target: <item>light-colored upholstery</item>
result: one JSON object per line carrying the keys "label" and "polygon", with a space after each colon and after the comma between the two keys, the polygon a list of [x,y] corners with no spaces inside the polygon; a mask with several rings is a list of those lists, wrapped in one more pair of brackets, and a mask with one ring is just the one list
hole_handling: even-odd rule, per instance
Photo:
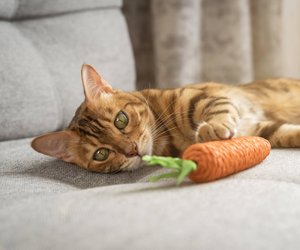
{"label": "light-colored upholstery", "polygon": [[93,10],[97,8],[117,8],[121,6],[122,0],[86,0],[82,1],[66,0],[53,0],[49,1],[41,0],[2,0],[0,3],[0,18],[9,19],[19,19],[31,17],[36,17],[49,16],[59,14],[63,14],[70,13],[78,11],[80,12],[82,11]]}
{"label": "light-colored upholstery", "polygon": [[63,117],[60,98],[57,89],[53,87],[51,76],[45,65],[45,62],[31,42],[23,37],[18,28],[14,23],[6,22],[0,20],[0,91],[1,95],[0,102],[0,141],[10,139],[26,137],[37,135],[48,131],[55,130],[62,126]]}
{"label": "light-colored upholstery", "polygon": [[[38,135],[50,131],[60,129],[67,126],[76,109],[83,100],[83,93],[80,75],[80,68],[83,63],[90,63],[116,88],[121,88],[127,90],[133,90],[135,81],[134,64],[125,20],[120,10],[121,2],[117,1],[57,1],[55,9],[53,1],[50,6],[48,1],[42,0],[16,1],[24,7],[16,9],[17,16],[22,14],[27,15],[25,6],[29,5],[28,10],[37,11],[41,9],[41,13],[51,14],[54,16],[46,16],[9,21],[0,19],[0,91],[1,95],[0,104],[0,140],[15,139]],[[62,11],[72,11],[64,14],[55,13],[62,5]],[[88,2],[91,10],[86,10]],[[84,10],[79,11],[80,5]],[[8,1],[9,5],[15,1]],[[73,5],[72,2],[78,3]]]}
{"label": "light-colored upholstery", "polygon": [[0,173],[0,249],[152,249],[222,249],[226,250],[255,249],[298,249],[300,242],[299,220],[300,216],[300,150],[273,150],[270,156],[263,163],[256,167],[225,179],[210,183],[194,185],[188,181],[178,188],[173,181],[163,181],[159,183],[146,183],[150,175],[157,174],[158,169],[144,168],[136,171],[112,175],[91,173],[71,164],[67,164],[33,152],[28,146],[29,139],[0,143],[0,156],[1,160]]}
{"label": "light-colored upholstery", "polygon": [[0,250],[81,249],[123,249],[128,250],[149,249],[217,249],[229,250],[252,249],[298,249],[300,245],[300,149],[272,150],[271,156],[258,166],[228,178],[207,184],[195,185],[187,181],[179,188],[173,181],[162,181],[156,184],[148,182],[149,176],[163,172],[156,168],[142,168],[135,171],[109,175],[89,172],[76,166],[39,154],[30,148],[31,137],[41,133],[64,128],[83,97],[80,79],[80,66],[84,62],[93,64],[115,87],[129,90],[134,88],[134,65],[125,22],[119,8],[120,1],[51,1],[55,7],[49,4],[47,0],[0,1],[0,100]]}

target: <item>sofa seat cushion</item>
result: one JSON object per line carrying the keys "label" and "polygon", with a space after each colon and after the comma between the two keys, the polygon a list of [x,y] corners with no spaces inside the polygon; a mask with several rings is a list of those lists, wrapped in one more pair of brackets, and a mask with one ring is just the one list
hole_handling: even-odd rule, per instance
{"label": "sofa seat cushion", "polygon": [[0,143],[0,222],[0,240],[2,249],[75,249],[115,249],[221,249],[227,250],[250,249],[297,249],[300,243],[300,167],[300,149],[272,150],[271,154],[262,164],[227,178],[210,183],[193,185],[188,181],[178,188],[172,180],[155,183],[147,183],[148,176],[161,171],[154,168],[142,168],[136,171],[112,175],[92,173],[69,164],[40,155],[29,148],[29,140],[19,140]]}
{"label": "sofa seat cushion", "polygon": [[0,207],[19,203],[19,201],[37,197],[43,197],[49,195],[54,195],[60,193],[65,193],[71,191],[91,188],[116,184],[120,184],[142,182],[146,182],[148,174],[156,170],[151,168],[142,169],[132,172],[126,172],[115,175],[102,174],[90,172],[75,165],[64,162],[35,152],[30,146],[31,139],[23,139],[19,140],[15,140],[0,142],[0,196],[1,198]]}
{"label": "sofa seat cushion", "polygon": [[11,19],[18,18],[16,19],[24,18],[49,15],[53,15],[84,10],[88,10],[100,8],[107,8],[120,7],[122,2],[121,0],[85,0],[83,1],[65,0],[12,0],[2,0],[0,3],[0,18],[7,19]]}
{"label": "sofa seat cushion", "polygon": [[156,184],[137,183],[96,188],[31,198],[8,207],[0,209],[0,239],[3,249],[63,249],[67,250],[80,249],[122,249],[126,250],[155,249],[159,250],[172,249],[178,250],[189,249],[256,250],[270,249],[274,250],[291,249],[298,249],[300,242],[299,223],[300,209],[300,190],[298,186],[280,182],[248,180],[244,179],[226,180],[202,185],[187,185],[179,188],[162,183]]}

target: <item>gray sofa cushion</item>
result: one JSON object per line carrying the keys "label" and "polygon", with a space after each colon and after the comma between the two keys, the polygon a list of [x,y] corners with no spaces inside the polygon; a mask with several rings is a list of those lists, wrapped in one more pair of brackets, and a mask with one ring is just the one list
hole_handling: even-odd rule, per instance
{"label": "gray sofa cushion", "polygon": [[[56,16],[10,22],[0,20],[0,79],[1,83],[0,88],[1,97],[0,102],[0,140],[23,138],[42,134],[51,131],[62,129],[68,125],[76,109],[84,98],[81,81],[80,70],[83,63],[91,64],[116,88],[121,88],[125,90],[133,90],[135,79],[134,63],[129,38],[125,21],[120,9],[110,7]],[[117,4],[117,0],[111,3]]]}
{"label": "gray sofa cushion", "polygon": [[53,82],[61,97],[63,112],[63,125],[67,126],[75,111],[78,106],[83,100],[84,96],[81,81],[80,71],[82,63],[88,63],[93,65],[104,77],[109,82],[116,88],[121,88],[125,90],[133,90],[135,78],[131,47],[124,18],[121,14],[119,9],[107,9],[87,12],[81,12],[68,15],[57,16],[56,18],[45,18],[38,20],[28,20],[19,22],[16,24],[23,36],[31,40],[32,43],[38,50],[49,70]]}
{"label": "gray sofa cushion", "polygon": [[17,18],[32,17],[58,14],[77,11],[84,10],[89,10],[99,8],[103,8],[120,7],[122,0],[86,0],[82,1],[78,0],[42,0],[2,0],[0,3],[0,18],[9,19]]}
{"label": "gray sofa cushion", "polygon": [[146,183],[149,175],[157,174],[158,170],[150,168],[115,175],[92,173],[72,165],[37,154],[28,147],[29,140],[20,140],[0,143],[0,200],[0,248],[5,249],[157,249],[222,249],[226,250],[253,249],[297,249],[300,243],[300,186],[300,166],[299,150],[273,150],[270,156],[260,165],[228,178],[211,183],[194,185],[187,181],[182,187],[176,187],[173,181],[163,181],[159,183]]}
{"label": "gray sofa cushion", "polygon": [[28,136],[32,136],[49,131],[57,129],[62,126],[62,113],[60,99],[55,88],[53,88],[52,80],[44,61],[37,49],[30,40],[24,38],[15,24],[0,21],[0,91],[1,95],[0,102],[0,140],[19,138]]}

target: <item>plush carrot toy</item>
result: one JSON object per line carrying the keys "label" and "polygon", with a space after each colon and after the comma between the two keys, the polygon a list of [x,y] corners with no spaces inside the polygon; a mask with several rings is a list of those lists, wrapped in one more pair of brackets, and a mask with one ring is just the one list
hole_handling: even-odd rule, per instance
{"label": "plush carrot toy", "polygon": [[173,169],[175,171],[172,172],[153,177],[149,180],[156,181],[163,178],[177,178],[177,184],[180,184],[187,175],[193,182],[199,183],[212,181],[241,171],[249,168],[261,162],[269,155],[271,147],[270,142],[260,137],[250,136],[245,137],[234,138],[229,140],[215,141],[194,144],[190,146],[183,152],[182,159],[178,158],[154,156],[144,156],[142,160],[146,161],[149,165],[161,165],[164,167]]}

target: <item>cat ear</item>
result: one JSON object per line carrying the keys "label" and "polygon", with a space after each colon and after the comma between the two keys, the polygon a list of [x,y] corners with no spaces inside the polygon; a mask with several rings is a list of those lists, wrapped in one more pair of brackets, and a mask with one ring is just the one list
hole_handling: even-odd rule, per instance
{"label": "cat ear", "polygon": [[85,96],[87,100],[93,101],[94,99],[98,99],[101,95],[102,94],[111,94],[114,92],[112,87],[103,79],[101,75],[99,75],[93,67],[87,64],[83,64],[81,71],[82,82],[83,84]]}
{"label": "cat ear", "polygon": [[78,138],[74,132],[64,130],[66,131],[55,132],[43,135],[36,138],[32,141],[31,145],[33,149],[40,153],[57,158],[61,159],[67,162],[73,162],[73,158],[69,151],[68,150],[69,143],[72,141],[76,141],[77,137]]}

